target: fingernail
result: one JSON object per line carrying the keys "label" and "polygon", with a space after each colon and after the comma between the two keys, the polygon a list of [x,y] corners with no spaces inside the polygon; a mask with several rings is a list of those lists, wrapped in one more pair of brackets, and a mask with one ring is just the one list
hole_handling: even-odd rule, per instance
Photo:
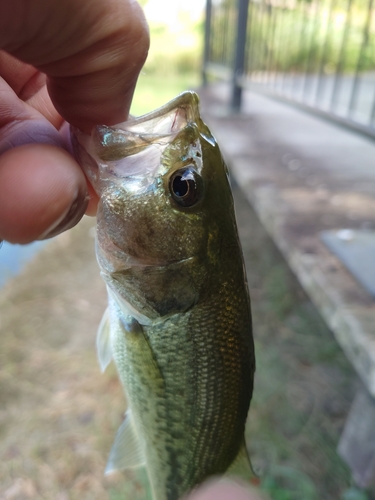
{"label": "fingernail", "polygon": [[87,192],[80,192],[66,213],[59,219],[43,233],[36,239],[42,240],[51,238],[75,226],[81,219],[85,213],[89,200],[89,196]]}

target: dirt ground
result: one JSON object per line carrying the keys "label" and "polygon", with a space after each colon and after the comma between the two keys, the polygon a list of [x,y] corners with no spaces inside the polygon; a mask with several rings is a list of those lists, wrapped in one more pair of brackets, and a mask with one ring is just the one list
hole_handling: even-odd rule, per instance
{"label": "dirt ground", "polygon": [[[103,473],[107,456],[116,431],[122,420],[126,405],[113,365],[104,375],[100,373],[95,350],[96,329],[106,305],[105,291],[94,256],[94,220],[86,219],[76,228],[54,240],[29,264],[22,274],[8,283],[0,295],[0,500],[44,499],[49,500],[97,500],[128,498],[134,500],[150,498],[144,473],[127,473],[104,478]],[[349,471],[336,454],[337,442],[358,382],[350,366],[331,334],[287,267],[239,190],[235,187],[238,221],[246,263],[253,307],[257,362],[255,393],[248,420],[247,441],[254,465],[260,476],[262,487],[276,500],[340,499],[348,493],[351,484]]]}

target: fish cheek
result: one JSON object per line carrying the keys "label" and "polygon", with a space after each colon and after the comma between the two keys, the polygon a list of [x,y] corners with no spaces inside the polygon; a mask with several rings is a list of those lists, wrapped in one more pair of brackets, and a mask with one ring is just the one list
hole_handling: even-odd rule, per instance
{"label": "fish cheek", "polygon": [[[145,225],[142,220],[141,208],[136,200],[128,198],[124,192],[117,191],[107,192],[102,198],[102,203],[98,217],[98,235],[102,234],[102,241],[109,240],[114,246],[126,255],[140,258],[145,257],[144,245],[142,241],[142,237],[144,238]],[[150,235],[152,230],[146,233]]]}
{"label": "fish cheek", "polygon": [[140,267],[136,266],[122,272],[112,274],[112,278],[118,282],[121,286],[133,307],[137,308],[140,312],[153,318],[170,316],[177,313],[185,312],[196,304],[201,298],[207,278],[204,266],[200,265],[198,259],[189,259],[189,261],[175,263],[167,266],[154,266]]}
{"label": "fish cheek", "polygon": [[131,195],[120,189],[109,189],[103,194],[100,215],[98,219],[102,232],[106,234],[104,238],[109,238],[116,247],[127,255],[149,263],[153,262],[158,263],[179,260],[186,258],[186,246],[178,243],[179,237],[177,219],[163,193],[155,192],[151,190],[138,196]]}
{"label": "fish cheek", "polygon": [[100,214],[98,214],[98,228],[97,235],[99,246],[102,248],[110,247],[113,251],[116,249],[122,254],[132,255],[132,252],[128,248],[127,242],[132,240],[128,238],[129,230],[130,230],[129,226],[123,218],[109,210],[102,210]]}

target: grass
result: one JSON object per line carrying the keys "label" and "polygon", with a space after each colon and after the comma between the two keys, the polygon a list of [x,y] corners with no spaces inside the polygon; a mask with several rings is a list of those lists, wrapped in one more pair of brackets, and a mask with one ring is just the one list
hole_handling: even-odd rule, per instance
{"label": "grass", "polygon": [[[138,116],[151,111],[166,103],[184,90],[197,88],[200,83],[200,73],[202,61],[203,45],[203,19],[192,18],[188,11],[181,11],[171,26],[157,21],[150,21],[150,37],[151,43],[147,61],[140,75],[137,85],[131,110],[131,114]],[[143,6],[148,2],[144,1]]]}
{"label": "grass", "polygon": [[198,73],[189,73],[178,75],[173,73],[166,77],[155,74],[148,74],[146,69],[140,76],[134,96],[131,110],[131,114],[138,116],[149,112],[161,106],[185,90],[193,90],[199,86],[200,82]]}

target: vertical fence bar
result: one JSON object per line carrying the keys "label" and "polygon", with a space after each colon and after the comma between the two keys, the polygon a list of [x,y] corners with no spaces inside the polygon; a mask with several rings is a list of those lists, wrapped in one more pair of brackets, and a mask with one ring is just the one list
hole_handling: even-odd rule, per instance
{"label": "vertical fence bar", "polygon": [[371,113],[370,120],[370,125],[371,127],[375,127],[375,98],[373,101]]}
{"label": "vertical fence bar", "polygon": [[285,94],[290,94],[291,88],[288,89],[288,84],[290,84],[290,67],[288,67],[288,56],[287,58],[288,51],[290,51],[295,42],[292,29],[293,23],[293,15],[294,9],[290,2],[286,1],[285,3],[284,18],[284,22],[283,31],[285,39],[283,41],[285,48],[284,62],[283,64],[282,75],[281,92]]}
{"label": "vertical fence bar", "polygon": [[324,96],[325,84],[325,66],[327,62],[330,48],[330,40],[332,28],[332,24],[334,9],[336,4],[336,0],[331,0],[329,6],[327,24],[321,56],[319,67],[318,80],[315,97],[315,107],[321,107],[321,102],[320,100],[321,96]]}
{"label": "vertical fence bar", "polygon": [[[296,7],[296,11],[298,14],[298,20],[300,21],[299,38],[297,42],[298,47],[302,48],[305,42],[306,34],[305,32],[307,24],[309,3],[305,1],[299,3],[302,4]],[[298,57],[294,63],[295,69],[292,82],[292,88],[293,94],[297,97],[300,93],[303,97],[303,92],[305,75],[299,71]],[[297,24],[298,27],[298,21]]]}
{"label": "vertical fence bar", "polygon": [[369,36],[371,21],[371,14],[373,6],[373,0],[369,0],[368,9],[367,14],[363,31],[362,42],[356,66],[355,75],[352,88],[349,105],[348,114],[349,117],[352,118],[357,102],[358,88],[360,81],[360,74],[362,67],[364,58],[364,54],[369,40]]}
{"label": "vertical fence bar", "polygon": [[273,22],[272,16],[273,12],[272,8],[272,4],[270,0],[266,0],[265,3],[266,30],[265,35],[265,39],[264,62],[264,77],[263,79],[264,83],[268,83],[269,77],[269,61],[271,49],[272,41],[272,36]]}
{"label": "vertical fence bar", "polygon": [[267,48],[267,11],[266,0],[262,0],[260,4],[259,3],[260,9],[260,31],[258,57],[258,65],[259,69],[258,74],[258,81],[264,83],[264,56],[266,52]]}
{"label": "vertical fence bar", "polygon": [[341,90],[341,86],[342,82],[343,72],[345,68],[345,63],[347,43],[349,37],[349,33],[351,28],[352,6],[353,0],[348,0],[346,13],[345,26],[342,39],[336,71],[331,98],[330,109],[331,112],[335,112],[336,105],[338,101],[338,95]]}
{"label": "vertical fence bar", "polygon": [[231,105],[233,110],[239,111],[241,107],[242,95],[242,87],[239,83],[238,78],[244,74],[245,61],[246,39],[249,0],[238,0],[238,9],[237,32],[237,37],[235,53],[235,60],[233,72],[232,91],[232,101]]}
{"label": "vertical fence bar", "polygon": [[252,40],[252,33],[254,17],[254,2],[250,2],[249,7],[248,17],[247,32],[245,52],[244,73],[251,82],[253,69],[254,67],[252,59],[252,51],[253,47]]}
{"label": "vertical fence bar", "polygon": [[256,33],[258,17],[258,3],[251,1],[249,4],[248,20],[247,31],[247,40],[245,54],[245,70],[250,80],[254,79],[253,78],[253,73],[256,72],[257,67],[256,64],[256,54],[255,49],[256,43],[252,43],[257,40]]}
{"label": "vertical fence bar", "polygon": [[205,26],[204,47],[203,61],[202,76],[203,86],[207,86],[207,66],[210,61],[211,43],[211,29],[212,7],[212,0],[206,0]]}
{"label": "vertical fence bar", "polygon": [[226,6],[225,14],[226,22],[226,28],[227,32],[226,37],[226,60],[225,67],[231,69],[233,64],[233,41],[234,29],[232,19],[232,11],[233,7],[232,2],[227,1]]}
{"label": "vertical fence bar", "polygon": [[268,45],[268,50],[266,66],[266,74],[267,72],[266,80],[267,84],[270,84],[272,80],[273,66],[274,59],[275,53],[275,38],[277,22],[277,10],[275,6],[270,1],[269,5],[270,13],[270,25]]}
{"label": "vertical fence bar", "polygon": [[227,2],[224,2],[222,6],[221,26],[221,30],[222,50],[222,56],[221,63],[225,68],[227,61],[227,37],[228,21],[227,12],[228,6]]}
{"label": "vertical fence bar", "polygon": [[220,50],[219,51],[220,54],[219,59],[219,63],[223,66],[225,66],[225,55],[226,47],[224,42],[224,38],[223,34],[225,29],[225,4],[219,4],[217,7],[219,13],[218,18],[217,30],[216,32],[221,34],[220,38],[217,36],[218,41]]}
{"label": "vertical fence bar", "polygon": [[283,65],[282,64],[282,51],[283,29],[284,25],[285,13],[284,4],[275,6],[278,10],[278,22],[275,28],[275,35],[274,40],[275,40],[274,63],[274,76],[273,87],[277,93],[279,91],[278,87],[280,87],[279,82],[282,84],[283,77],[282,76]]}
{"label": "vertical fence bar", "polygon": [[257,26],[257,35],[256,44],[254,47],[254,55],[253,53],[255,68],[255,76],[258,82],[260,80],[260,76],[262,73],[262,62],[263,40],[263,30],[264,8],[264,0],[260,0],[257,4],[257,20],[256,18]]}
{"label": "vertical fence bar", "polygon": [[312,30],[308,52],[305,73],[305,77],[303,89],[303,100],[306,101],[309,97],[309,90],[311,89],[313,81],[314,63],[314,53],[316,50],[316,37],[319,26],[320,4],[319,0],[315,0],[314,5],[314,14],[311,19],[311,24]]}

